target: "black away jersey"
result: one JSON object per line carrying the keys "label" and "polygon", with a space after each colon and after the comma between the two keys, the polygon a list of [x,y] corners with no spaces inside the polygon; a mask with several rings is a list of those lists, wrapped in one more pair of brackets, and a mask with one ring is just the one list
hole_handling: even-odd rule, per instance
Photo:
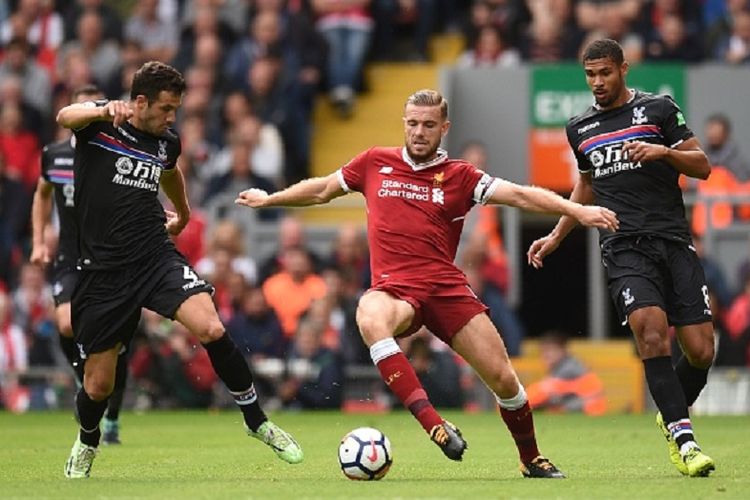
{"label": "black away jersey", "polygon": [[678,184],[679,172],[665,161],[630,162],[622,150],[623,143],[634,140],[664,145],[672,149],[694,135],[686,125],[683,114],[671,97],[634,91],[632,99],[621,107],[603,111],[594,106],[569,121],[566,128],[567,138],[577,160],[579,172],[591,174],[596,203],[616,212],[620,223],[620,228],[616,233],[600,230],[600,238],[603,243],[619,235],[648,234],[689,242],[690,237],[681,190]]}
{"label": "black away jersey", "polygon": [[71,138],[48,145],[43,148],[41,158],[41,175],[45,180],[53,185],[55,203],[60,226],[58,248],[56,260],[60,263],[64,263],[71,266],[75,265],[78,255],[77,234],[74,207],[74,145],[75,139]]}
{"label": "black away jersey", "polygon": [[116,128],[111,122],[96,121],[75,132],[77,140],[75,155],[75,194],[76,216],[80,233],[80,264],[83,269],[108,269],[125,266],[147,257],[160,246],[172,244],[164,225],[166,221],[164,210],[157,197],[162,171],[174,168],[181,150],[179,136],[171,129],[158,137],[139,130],[127,122]]}

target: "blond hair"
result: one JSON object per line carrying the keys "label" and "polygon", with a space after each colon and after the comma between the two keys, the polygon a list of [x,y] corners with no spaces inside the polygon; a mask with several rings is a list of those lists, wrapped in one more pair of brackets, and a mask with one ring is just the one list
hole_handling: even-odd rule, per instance
{"label": "blond hair", "polygon": [[409,96],[406,102],[405,106],[411,104],[415,106],[440,106],[441,118],[446,119],[448,115],[448,101],[438,92],[431,89],[421,89]]}

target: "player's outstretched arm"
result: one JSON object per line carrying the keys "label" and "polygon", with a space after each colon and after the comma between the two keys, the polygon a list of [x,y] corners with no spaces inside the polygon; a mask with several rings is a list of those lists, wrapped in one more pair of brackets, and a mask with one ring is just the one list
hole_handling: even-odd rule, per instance
{"label": "player's outstretched arm", "polygon": [[271,207],[278,206],[297,207],[324,204],[335,198],[346,194],[340,184],[337,174],[333,173],[325,177],[310,178],[299,182],[283,190],[270,194],[263,190],[254,188],[240,192],[234,203],[253,208]]}
{"label": "player's outstretched arm", "polygon": [[607,208],[596,206],[588,206],[568,200],[549,190],[534,186],[518,185],[501,179],[498,186],[490,197],[490,202],[508,205],[537,212],[554,213],[571,217],[586,226],[596,227],[615,231],[618,226],[618,221],[615,213]]}
{"label": "player's outstretched arm", "polygon": [[132,116],[132,110],[128,102],[115,100],[107,102],[105,106],[95,106],[92,102],[71,104],[61,109],[58,113],[56,120],[59,125],[65,128],[76,130],[82,128],[95,121],[110,121],[116,126],[120,125]]}
{"label": "player's outstretched arm", "polygon": [[49,220],[53,207],[53,185],[40,176],[33,199],[32,208],[32,249],[30,258],[30,262],[37,265],[47,265],[51,260],[51,256],[44,237],[44,230]]}
{"label": "player's outstretched arm", "polygon": [[[558,222],[554,229],[547,235],[534,241],[530,246],[527,255],[528,263],[538,269],[543,267],[543,259],[548,255],[555,251],[562,241],[578,223],[578,220],[573,217],[567,215],[563,215]],[[584,205],[588,205],[594,201],[594,196],[591,177],[591,173],[581,173],[570,197],[571,201]]]}

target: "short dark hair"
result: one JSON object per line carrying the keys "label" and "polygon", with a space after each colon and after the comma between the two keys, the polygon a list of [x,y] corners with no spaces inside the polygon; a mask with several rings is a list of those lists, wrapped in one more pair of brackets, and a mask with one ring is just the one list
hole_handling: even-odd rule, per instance
{"label": "short dark hair", "polygon": [[558,346],[561,348],[565,349],[567,346],[569,338],[567,334],[561,330],[556,330],[555,329],[546,331],[541,335],[539,339],[540,343],[546,344],[550,344]]}
{"label": "short dark hair", "polygon": [[723,127],[727,134],[731,133],[732,126],[731,122],[727,115],[720,113],[714,113],[707,118],[706,122],[714,122],[719,124]]}
{"label": "short dark hair", "polygon": [[92,84],[86,84],[75,89],[72,93],[71,97],[71,101],[75,102],[80,96],[85,95],[93,95],[102,94],[102,92],[96,85]]}
{"label": "short dark hair", "polygon": [[448,101],[438,92],[431,89],[421,89],[409,96],[406,102],[406,105],[411,104],[417,106],[439,106],[441,111],[441,118],[446,119],[448,115]]}
{"label": "short dark hair", "polygon": [[181,73],[173,67],[158,61],[150,61],[143,64],[136,72],[133,77],[130,95],[131,99],[135,99],[138,95],[144,95],[151,102],[155,101],[158,97],[160,92],[165,91],[182,96],[186,89],[186,83]]}
{"label": "short dark hair", "polygon": [[582,55],[582,62],[584,63],[590,60],[603,59],[607,58],[619,65],[624,62],[624,56],[622,47],[617,41],[610,39],[598,39],[588,44],[585,48]]}

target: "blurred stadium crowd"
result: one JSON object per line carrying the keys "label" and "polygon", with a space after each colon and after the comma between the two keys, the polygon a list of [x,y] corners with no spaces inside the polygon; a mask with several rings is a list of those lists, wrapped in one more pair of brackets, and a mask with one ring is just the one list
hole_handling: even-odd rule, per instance
{"label": "blurred stadium crowd", "polygon": [[[499,67],[526,63],[575,60],[581,47],[590,39],[604,36],[621,41],[629,61],[725,62],[729,64],[750,63],[750,4],[745,0],[133,0],[0,0],[0,393],[0,405],[15,407],[14,398],[23,398],[32,409],[58,405],[53,388],[72,382],[62,371],[47,370],[66,366],[57,346],[51,286],[43,270],[29,264],[31,199],[40,173],[39,155],[44,144],[66,138],[53,119],[75,89],[93,82],[111,99],[128,98],[131,75],[144,62],[153,58],[170,63],[184,73],[188,87],[177,124],[184,145],[180,167],[188,180],[194,219],[177,241],[180,249],[201,274],[216,286],[215,300],[229,333],[252,361],[261,377],[260,390],[283,407],[336,408],[345,403],[344,380],[357,377],[357,367],[372,366],[354,325],[355,301],[369,285],[368,250],[363,227],[343,226],[323,254],[307,244],[301,221],[279,210],[260,211],[262,222],[278,226],[278,238],[272,255],[258,255],[246,252],[241,224],[209,216],[217,202],[251,186],[273,191],[308,176],[314,100],[326,97],[344,120],[353,113],[356,94],[367,89],[361,70],[370,61],[430,61],[429,37],[442,32],[462,33],[466,50],[455,63],[462,67]],[[131,380],[139,407],[166,406],[203,407],[216,404],[215,377],[206,354],[183,328],[145,311],[139,334],[131,348]],[[495,210],[478,210],[460,260],[480,297],[488,304],[513,356],[519,353],[524,329],[503,300],[508,276]],[[457,360],[434,346],[427,336],[416,335],[407,348],[425,382],[437,404],[466,406],[476,383]],[[750,285],[736,298],[728,291],[716,302],[726,310],[742,358],[731,362],[745,365],[750,339]],[[481,145],[468,145],[464,155],[481,166],[484,161]],[[453,394],[436,395],[447,388],[456,389]]]}

